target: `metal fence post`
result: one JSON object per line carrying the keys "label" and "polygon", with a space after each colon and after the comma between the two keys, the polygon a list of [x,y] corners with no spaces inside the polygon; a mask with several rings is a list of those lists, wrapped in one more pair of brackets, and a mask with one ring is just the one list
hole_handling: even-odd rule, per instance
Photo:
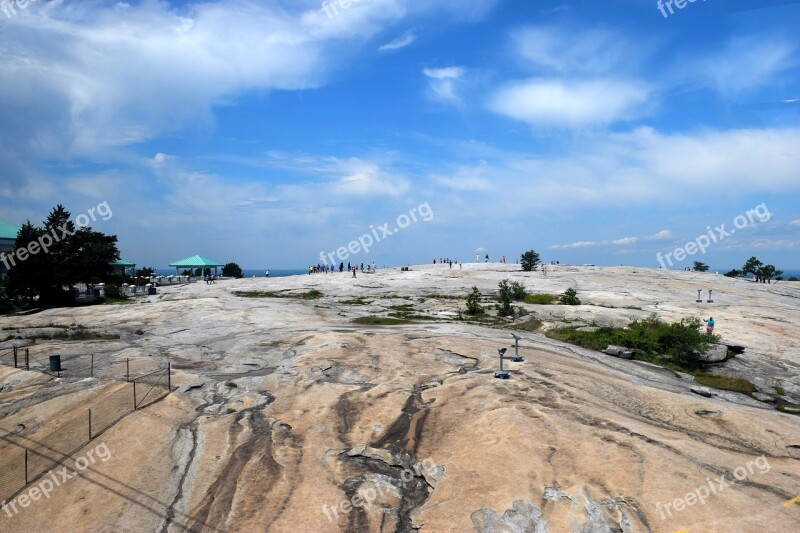
{"label": "metal fence post", "polygon": [[25,350],[25,362],[26,370],[30,370],[29,359],[29,350],[27,347]]}
{"label": "metal fence post", "polygon": [[129,361],[128,357],[127,359],[126,357],[126,381],[129,382],[130,382],[129,362]]}
{"label": "metal fence post", "polygon": [[171,362],[168,362],[167,376],[168,380],[168,392],[171,392]]}
{"label": "metal fence post", "polygon": [[134,409],[135,411],[137,407],[136,396],[136,383],[134,380],[133,385],[133,397],[134,405]]}
{"label": "metal fence post", "polygon": [[92,411],[90,407],[88,410],[88,421],[89,437],[89,441],[91,441],[92,437]]}
{"label": "metal fence post", "polygon": [[17,346],[13,346],[13,347],[14,367],[17,368],[17,359],[18,351]]}

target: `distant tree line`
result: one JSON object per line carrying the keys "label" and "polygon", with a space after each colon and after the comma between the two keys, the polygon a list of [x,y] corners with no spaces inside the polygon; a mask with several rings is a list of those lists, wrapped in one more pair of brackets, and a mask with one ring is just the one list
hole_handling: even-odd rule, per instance
{"label": "distant tree line", "polygon": [[766,265],[754,256],[746,261],[741,270],[733,269],[724,275],[728,277],[745,277],[749,274],[752,274],[756,282],[767,283],[771,283],[771,279],[782,280],[783,271],[777,269],[774,265],[768,264]]}

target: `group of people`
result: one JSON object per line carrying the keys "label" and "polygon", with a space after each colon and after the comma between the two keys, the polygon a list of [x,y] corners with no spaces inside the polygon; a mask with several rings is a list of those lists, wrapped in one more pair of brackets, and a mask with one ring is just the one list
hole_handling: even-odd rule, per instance
{"label": "group of people", "polygon": [[[320,264],[308,266],[308,274],[322,273],[324,274],[336,272],[336,265]],[[372,264],[361,262],[360,265],[360,271],[373,272],[377,270],[375,262],[373,260]],[[348,261],[347,268],[348,272],[353,272],[353,277],[355,277],[355,271],[359,269],[359,264],[352,265]],[[341,274],[344,270],[344,264],[342,261],[338,267],[338,270]]]}
{"label": "group of people", "polygon": [[[448,258],[439,258],[438,260],[439,264],[448,264],[450,269],[452,269],[454,263],[459,265],[459,268],[461,268],[461,265],[456,258],[454,261]],[[436,265],[437,263],[437,259],[433,259],[433,264]]]}
{"label": "group of people", "polygon": [[215,284],[216,276],[217,275],[211,274],[206,274],[204,277],[204,281],[208,284]]}

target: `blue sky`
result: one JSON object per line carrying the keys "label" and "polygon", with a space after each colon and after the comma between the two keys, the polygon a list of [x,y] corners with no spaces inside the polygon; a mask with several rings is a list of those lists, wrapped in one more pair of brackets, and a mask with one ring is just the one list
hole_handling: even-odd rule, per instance
{"label": "blue sky", "polygon": [[674,267],[682,268],[697,259],[718,268],[741,265],[751,254],[786,270],[800,266],[800,1],[706,0],[660,8],[655,1],[441,0],[361,0],[357,2],[298,0],[199,2],[35,1],[0,20],[0,220],[40,222],[55,203],[63,203],[75,216],[107,201],[114,216],[92,224],[97,230],[118,235],[123,258],[160,268],[195,253],[248,268],[299,268],[369,232],[426,202],[433,213],[349,259],[390,265],[426,262],[444,256],[468,261],[481,247],[494,259],[535,248],[546,261],[657,266],[656,253],[666,254],[761,205],[769,220],[756,219]]}

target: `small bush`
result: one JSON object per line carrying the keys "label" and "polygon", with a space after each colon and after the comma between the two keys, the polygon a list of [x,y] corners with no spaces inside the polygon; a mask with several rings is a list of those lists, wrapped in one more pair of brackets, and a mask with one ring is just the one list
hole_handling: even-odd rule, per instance
{"label": "small bush", "polygon": [[572,288],[568,288],[565,292],[560,299],[560,303],[566,305],[581,305],[581,302],[577,295],[576,291]]}
{"label": "small bush", "polygon": [[772,387],[778,395],[783,396],[785,395],[785,391],[781,386],[777,385],[776,385]]}
{"label": "small bush", "polygon": [[511,282],[510,285],[511,294],[514,301],[524,301],[527,294],[525,288],[521,283],[517,282]]}
{"label": "small bush", "polygon": [[227,382],[226,385],[227,387],[232,388],[238,388],[238,385],[234,382]]}
{"label": "small bush", "polygon": [[107,284],[104,289],[105,298],[115,300],[125,299],[128,297],[121,293],[119,286],[115,284]]}
{"label": "small bush", "polygon": [[694,377],[696,382],[703,385],[723,390],[738,392],[749,395],[757,391],[756,386],[745,379],[704,373],[695,373]]}
{"label": "small bush", "polygon": [[467,304],[467,313],[474,316],[475,315],[484,314],[484,309],[480,304],[481,294],[477,287],[473,285],[471,293],[467,297],[466,306]]}
{"label": "small bush", "polygon": [[511,303],[513,300],[513,292],[507,280],[503,280],[499,283],[498,302],[497,308],[498,312],[498,316],[502,317],[513,316],[513,310]]}

